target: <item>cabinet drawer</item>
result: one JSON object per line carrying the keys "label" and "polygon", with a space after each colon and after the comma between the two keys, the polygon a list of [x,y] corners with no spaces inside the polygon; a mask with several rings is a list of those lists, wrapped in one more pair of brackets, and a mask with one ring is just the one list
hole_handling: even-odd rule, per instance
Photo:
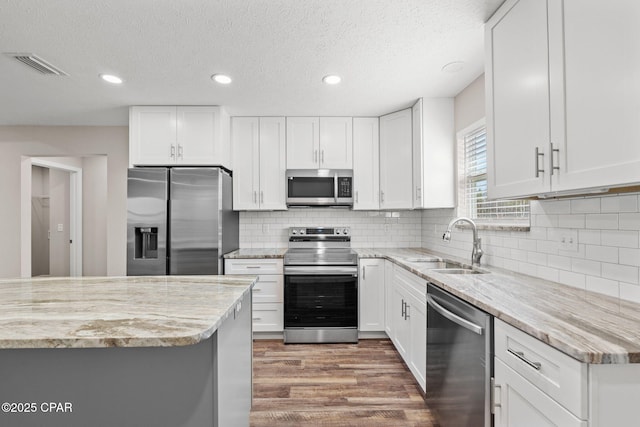
{"label": "cabinet drawer", "polygon": [[225,274],[250,274],[254,275],[269,274],[276,274],[283,275],[283,259],[277,258],[279,259],[225,259]]}
{"label": "cabinet drawer", "polygon": [[402,268],[395,268],[394,274],[395,278],[394,282],[404,288],[417,299],[425,304],[426,304],[426,280],[425,280]]}
{"label": "cabinet drawer", "polygon": [[548,345],[497,319],[495,319],[495,355],[507,365],[542,391],[558,402],[581,419],[587,419],[587,364],[582,363],[564,354]]}
{"label": "cabinet drawer", "polygon": [[253,299],[254,303],[272,303],[283,302],[283,275],[259,275],[258,280],[253,289]]}
{"label": "cabinet drawer", "polygon": [[252,306],[253,312],[252,316],[253,322],[253,332],[283,332],[283,303],[260,303],[254,302]]}
{"label": "cabinet drawer", "polygon": [[526,426],[586,427],[588,422],[578,418],[547,395],[541,391],[512,369],[498,359],[495,363],[496,390],[494,390],[495,408],[495,427]]}

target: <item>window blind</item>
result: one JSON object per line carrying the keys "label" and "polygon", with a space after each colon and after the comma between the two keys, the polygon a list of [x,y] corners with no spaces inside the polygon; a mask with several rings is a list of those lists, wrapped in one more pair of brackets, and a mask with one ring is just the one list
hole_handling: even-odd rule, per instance
{"label": "window blind", "polygon": [[461,198],[460,202],[464,205],[467,215],[474,219],[487,220],[498,222],[511,222],[529,220],[529,202],[520,200],[507,200],[491,201],[487,200],[487,160],[486,137],[486,128],[482,127],[465,135],[463,141],[462,166],[464,174],[461,180]]}

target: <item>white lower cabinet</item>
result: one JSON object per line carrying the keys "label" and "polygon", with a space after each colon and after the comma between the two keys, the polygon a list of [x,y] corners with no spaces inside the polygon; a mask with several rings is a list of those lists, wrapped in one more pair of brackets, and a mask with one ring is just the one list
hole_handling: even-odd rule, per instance
{"label": "white lower cabinet", "polygon": [[258,275],[258,281],[253,287],[252,322],[254,332],[282,332],[284,323],[283,306],[284,285],[283,264],[283,259],[247,259],[225,259],[225,275],[240,274]]}
{"label": "white lower cabinet", "polygon": [[425,388],[426,362],[426,281],[400,267],[393,268],[391,291],[391,298],[386,301],[392,303],[389,312],[391,317],[390,336],[393,343],[424,392]]}
{"label": "white lower cabinet", "polygon": [[385,320],[384,329],[388,337],[392,338],[394,329],[393,328],[393,306],[392,302],[393,294],[393,278],[395,266],[393,262],[385,260],[384,265],[385,283],[384,281],[385,297],[385,305],[384,309],[385,315]]}
{"label": "white lower cabinet", "polygon": [[359,299],[359,331],[372,332],[382,332],[385,328],[385,259],[359,259],[359,287],[358,291]]}

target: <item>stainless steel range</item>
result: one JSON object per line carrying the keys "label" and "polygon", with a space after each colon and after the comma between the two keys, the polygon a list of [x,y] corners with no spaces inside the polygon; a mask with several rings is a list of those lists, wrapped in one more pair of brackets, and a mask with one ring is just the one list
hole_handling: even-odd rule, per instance
{"label": "stainless steel range", "polygon": [[284,257],[284,343],[321,343],[358,342],[358,303],[357,254],[351,250],[351,232],[349,227],[290,227],[289,232],[289,248]]}

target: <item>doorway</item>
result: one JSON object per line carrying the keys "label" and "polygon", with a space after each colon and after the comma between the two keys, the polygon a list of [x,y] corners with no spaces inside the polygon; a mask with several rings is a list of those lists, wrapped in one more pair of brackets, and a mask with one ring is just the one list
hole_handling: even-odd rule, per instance
{"label": "doorway", "polygon": [[82,276],[82,168],[44,158],[31,158],[31,277],[40,276]]}

